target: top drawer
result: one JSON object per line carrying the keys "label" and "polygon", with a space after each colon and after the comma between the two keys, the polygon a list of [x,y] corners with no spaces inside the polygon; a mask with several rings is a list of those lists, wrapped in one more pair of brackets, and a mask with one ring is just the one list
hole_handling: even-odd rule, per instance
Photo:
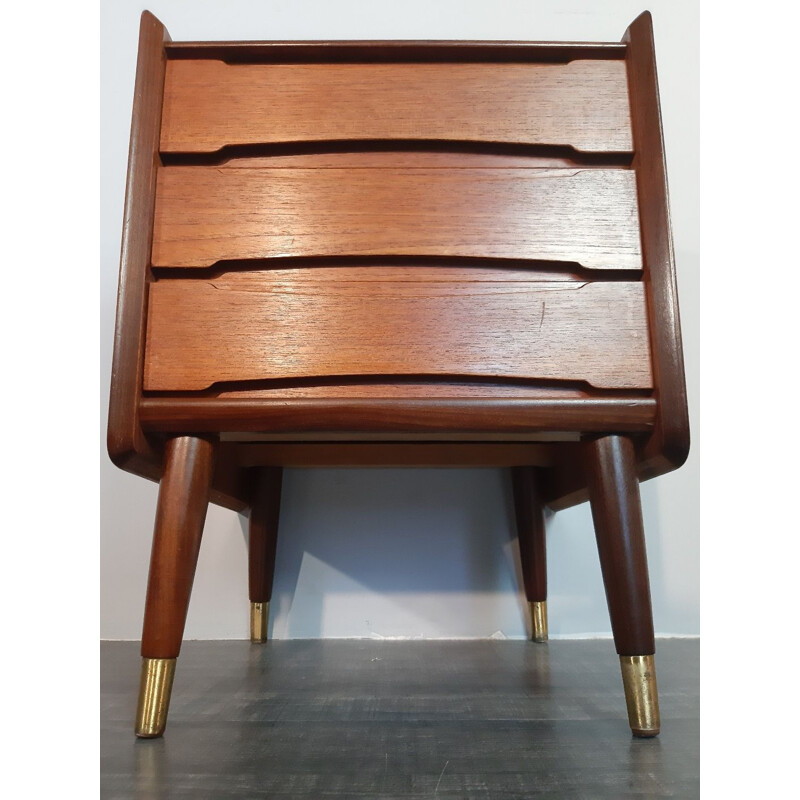
{"label": "top drawer", "polygon": [[160,148],[165,153],[209,153],[233,146],[330,141],[376,141],[387,140],[454,141],[570,147],[583,152],[629,153],[633,149],[625,62],[621,60],[578,60],[565,63],[385,63],[227,64],[218,60],[185,59],[167,61]]}

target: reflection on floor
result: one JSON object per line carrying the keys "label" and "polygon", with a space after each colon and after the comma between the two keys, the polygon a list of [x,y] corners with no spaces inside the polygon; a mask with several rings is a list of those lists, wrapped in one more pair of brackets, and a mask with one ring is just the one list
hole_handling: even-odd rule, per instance
{"label": "reflection on floor", "polygon": [[261,646],[238,641],[185,643],[178,664],[168,727],[163,740],[136,740],[133,733],[139,665],[137,642],[107,642],[102,645],[101,780],[102,798],[462,798],[552,798],[699,797],[699,640],[659,639],[656,656],[663,732],[656,740],[637,740],[630,737],[617,658],[610,640],[550,641],[547,645],[521,641],[424,641],[304,640],[273,641]]}

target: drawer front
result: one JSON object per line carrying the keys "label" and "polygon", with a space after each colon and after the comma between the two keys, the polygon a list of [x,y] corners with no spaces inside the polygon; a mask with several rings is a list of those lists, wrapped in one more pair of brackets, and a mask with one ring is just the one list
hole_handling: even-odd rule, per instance
{"label": "drawer front", "polygon": [[229,146],[328,141],[388,140],[453,141],[567,146],[579,151],[630,152],[632,147],[627,77],[624,60],[579,60],[564,64],[533,63],[279,64],[228,64],[215,60],[174,60],[167,63],[160,146],[163,153],[210,153]]}
{"label": "drawer front", "polygon": [[570,262],[592,269],[642,269],[635,175],[630,169],[462,168],[403,169],[381,168],[306,168],[278,169],[260,165],[256,166],[174,166],[161,169],[158,177],[152,257],[154,267],[205,267],[227,260],[333,256],[426,256],[519,259]]}
{"label": "drawer front", "polygon": [[164,161],[157,178],[152,251],[156,279],[150,287],[143,389],[152,392],[265,392],[368,379],[385,384],[489,383],[498,388],[556,381],[563,390],[651,390],[652,380],[643,284],[630,275],[642,270],[636,179],[629,165],[632,146],[626,70],[624,60],[577,60],[566,63],[355,63],[229,64],[211,59],[180,59],[167,62],[160,146]]}
{"label": "drawer front", "polygon": [[600,389],[650,389],[652,385],[643,284],[639,282],[583,283],[573,281],[502,280],[502,274],[475,280],[469,269],[393,268],[375,266],[358,268],[267,270],[218,276],[211,279],[162,279],[150,286],[144,389],[151,391],[196,391],[230,381],[291,381],[366,376],[408,376],[475,379],[536,379],[585,382]]}

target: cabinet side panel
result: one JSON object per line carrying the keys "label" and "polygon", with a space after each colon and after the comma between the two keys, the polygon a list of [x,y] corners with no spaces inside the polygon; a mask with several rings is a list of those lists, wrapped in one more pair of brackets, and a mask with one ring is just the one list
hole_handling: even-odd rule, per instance
{"label": "cabinet side panel", "polygon": [[166,59],[164,44],[170,37],[163,25],[150,12],[144,12],[141,18],[137,67],[134,94],[123,227],[107,441],[109,454],[113,462],[122,468],[158,480],[161,470],[161,457],[141,431],[138,414],[143,375],[147,293],[153,228],[153,215],[158,164],[158,148]]}
{"label": "cabinet side panel", "polygon": [[640,477],[650,477],[679,467],[687,458],[689,447],[689,427],[675,265],[669,211],[669,202],[656,68],[652,20],[649,12],[644,12],[631,24],[623,39],[628,46],[627,60],[635,152],[634,163],[636,172],[645,284],[647,298],[653,368],[658,410],[656,430],[644,450]]}
{"label": "cabinet side panel", "polygon": [[[656,424],[653,433],[643,442],[638,454],[638,477],[642,480],[658,476],[680,467],[687,458],[689,449],[689,426],[674,258],[670,221],[665,159],[656,68],[652,19],[649,12],[643,12],[629,27],[624,36],[635,156],[633,163],[636,175],[644,279],[646,292],[652,364],[657,410]],[[560,447],[547,491],[548,505],[556,511],[588,499],[585,478],[574,448]]]}
{"label": "cabinet side panel", "polygon": [[[158,481],[162,472],[162,457],[156,444],[146,438],[142,431],[139,414],[143,378],[148,285],[150,281],[150,255],[152,244],[154,203],[159,159],[158,151],[166,60],[165,43],[171,41],[167,30],[155,16],[145,10],[141,17],[124,214],[107,439],[109,456],[116,465],[132,473]],[[247,493],[244,473],[230,457],[229,448],[221,448],[211,494],[212,501],[236,510],[245,509]]]}

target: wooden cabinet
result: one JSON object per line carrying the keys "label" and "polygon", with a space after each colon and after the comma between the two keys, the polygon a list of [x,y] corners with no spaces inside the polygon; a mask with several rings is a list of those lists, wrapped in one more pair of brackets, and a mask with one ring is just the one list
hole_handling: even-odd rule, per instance
{"label": "wooden cabinet", "polygon": [[109,425],[109,452],[117,465],[161,483],[143,639],[144,672],[137,733],[147,737],[162,733],[177,654],[208,500],[251,513],[250,587],[255,641],[265,638],[278,520],[281,466],[486,464],[512,467],[523,570],[537,640],[546,639],[546,575],[542,513],[591,498],[608,598],[635,734],[652,735],[658,731],[652,622],[637,481],[675,469],[688,454],[688,426],[651,24],[647,12],[634,21],[620,44],[440,42],[176,43],[147,11],[142,18],[131,144]]}

